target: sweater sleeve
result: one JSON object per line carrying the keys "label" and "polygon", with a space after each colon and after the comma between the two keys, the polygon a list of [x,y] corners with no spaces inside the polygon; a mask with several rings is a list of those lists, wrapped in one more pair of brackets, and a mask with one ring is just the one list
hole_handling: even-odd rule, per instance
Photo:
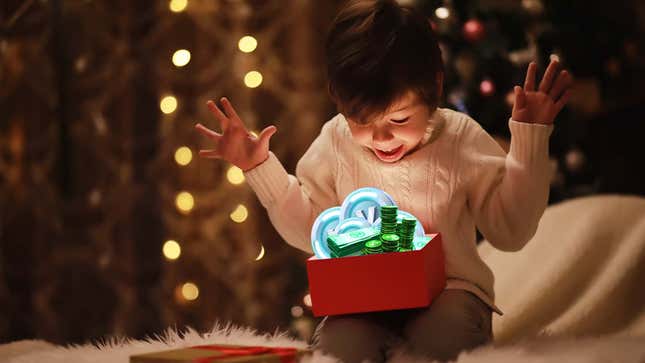
{"label": "sweater sleeve", "polygon": [[310,234],[314,220],[323,210],[338,204],[335,186],[336,165],[334,139],[334,132],[335,118],[324,125],[319,135],[310,146],[296,166],[296,176],[288,174],[283,166],[273,153],[269,151],[269,157],[263,163],[244,173],[249,186],[253,189],[262,205],[266,208],[270,220],[277,231],[287,243],[303,251],[312,253]]}
{"label": "sweater sleeve", "polygon": [[466,137],[466,141],[471,143],[469,159],[473,177],[469,181],[468,192],[468,203],[477,226],[487,240],[495,247],[504,251],[518,251],[533,237],[548,201],[550,176],[548,148],[553,125],[534,124],[519,122],[509,119],[509,126],[511,133],[510,151],[507,155],[490,135],[477,124],[472,130],[471,137]]}

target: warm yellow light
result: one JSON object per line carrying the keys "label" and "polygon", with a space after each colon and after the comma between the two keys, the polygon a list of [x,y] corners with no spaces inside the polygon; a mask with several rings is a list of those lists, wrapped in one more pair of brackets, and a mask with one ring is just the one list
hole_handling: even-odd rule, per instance
{"label": "warm yellow light", "polygon": [[250,36],[244,36],[239,40],[238,45],[239,49],[243,52],[248,53],[253,52],[257,47],[257,41],[254,37]]}
{"label": "warm yellow light", "polygon": [[262,74],[260,72],[256,71],[250,71],[245,75],[244,80],[245,85],[250,88],[254,88],[259,87],[263,80]]}
{"label": "warm yellow light", "polygon": [[255,259],[257,261],[261,260],[264,257],[265,253],[265,249],[263,245],[261,245],[261,249],[258,255]]}
{"label": "warm yellow light", "polygon": [[303,302],[306,306],[311,307],[312,305],[311,295],[310,294],[306,294],[303,298]]}
{"label": "warm yellow light", "polygon": [[256,138],[258,138],[258,133],[254,131],[249,131],[250,134]]}
{"label": "warm yellow light", "polygon": [[187,6],[187,0],[171,0],[169,3],[169,9],[173,12],[179,12],[184,11]]}
{"label": "warm yellow light", "polygon": [[199,294],[199,290],[197,286],[197,285],[192,282],[187,282],[182,285],[181,291],[182,295],[185,299],[190,301],[195,300],[198,298]]}
{"label": "warm yellow light", "polygon": [[183,166],[187,165],[191,162],[192,158],[192,152],[189,147],[183,146],[176,150],[174,157],[175,157],[175,160],[178,164]]}
{"label": "warm yellow light", "polygon": [[178,242],[177,242],[173,240],[169,240],[164,243],[162,250],[165,257],[170,260],[174,260],[178,258],[181,254],[181,248]]}
{"label": "warm yellow light", "polygon": [[177,107],[177,100],[175,97],[171,96],[164,96],[160,102],[160,107],[161,111],[165,114],[169,114],[175,111]]}
{"label": "warm yellow light", "polygon": [[555,54],[551,54],[550,56],[550,60],[553,61],[560,62],[560,58],[559,55]]}
{"label": "warm yellow light", "polygon": [[243,172],[239,167],[235,166],[232,166],[228,169],[227,174],[227,178],[230,183],[235,185],[239,185],[245,181],[245,178]]}
{"label": "warm yellow light", "polygon": [[179,210],[186,213],[191,211],[194,206],[194,198],[189,192],[183,191],[179,193],[178,193],[176,197],[176,205]]}
{"label": "warm yellow light", "polygon": [[179,49],[173,53],[172,60],[173,64],[178,67],[182,67],[186,65],[190,62],[191,56],[191,52],[185,49]]}
{"label": "warm yellow light", "polygon": [[450,11],[445,7],[440,7],[435,10],[435,15],[440,19],[445,19],[449,17],[450,15]]}
{"label": "warm yellow light", "polygon": [[233,221],[237,223],[241,223],[245,221],[247,219],[248,215],[248,211],[246,207],[241,204],[236,207],[236,208],[230,215],[230,217]]}

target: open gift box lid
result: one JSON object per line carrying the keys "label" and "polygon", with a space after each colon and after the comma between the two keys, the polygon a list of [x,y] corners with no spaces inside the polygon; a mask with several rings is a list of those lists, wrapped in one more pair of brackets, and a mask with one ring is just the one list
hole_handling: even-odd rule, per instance
{"label": "open gift box lid", "polygon": [[445,265],[441,234],[427,234],[430,239],[424,247],[419,250],[337,258],[319,259],[313,256],[307,260],[306,264],[314,316],[322,316],[425,307],[430,305],[433,300],[446,286]]}

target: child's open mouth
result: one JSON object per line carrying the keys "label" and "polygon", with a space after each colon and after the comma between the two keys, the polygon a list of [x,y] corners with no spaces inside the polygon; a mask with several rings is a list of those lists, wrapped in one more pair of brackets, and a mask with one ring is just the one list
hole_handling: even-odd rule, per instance
{"label": "child's open mouth", "polygon": [[375,148],[373,149],[375,153],[381,160],[390,162],[393,161],[397,160],[401,155],[403,151],[403,145],[401,145],[396,148],[389,151],[380,150]]}

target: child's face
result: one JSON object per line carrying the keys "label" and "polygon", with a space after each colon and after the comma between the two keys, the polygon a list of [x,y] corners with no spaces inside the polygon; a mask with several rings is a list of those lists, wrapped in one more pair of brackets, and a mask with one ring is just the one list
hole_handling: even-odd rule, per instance
{"label": "child's face", "polygon": [[348,122],[353,138],[359,145],[369,148],[381,161],[391,163],[395,162],[417,147],[424,135],[431,115],[428,106],[413,92],[409,92],[391,104],[380,118],[371,120],[366,124],[358,124],[348,117]]}

